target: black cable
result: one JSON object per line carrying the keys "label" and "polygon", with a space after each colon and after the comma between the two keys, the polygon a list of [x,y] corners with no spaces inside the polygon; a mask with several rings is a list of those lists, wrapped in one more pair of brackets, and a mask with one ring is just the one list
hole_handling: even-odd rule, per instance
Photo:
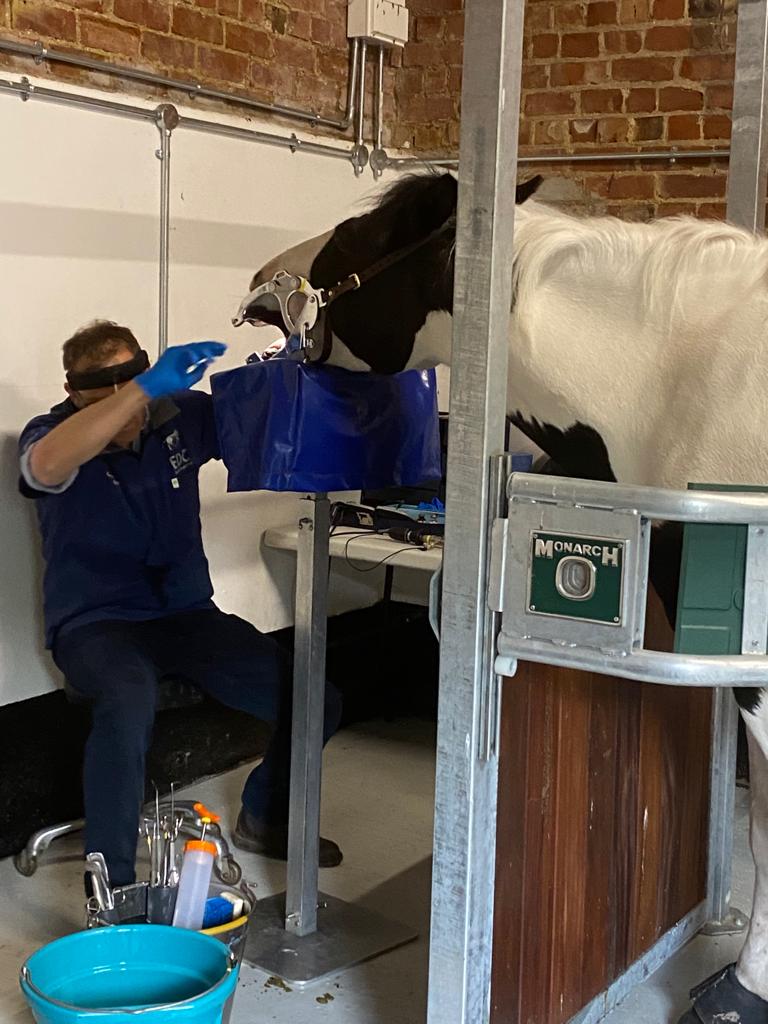
{"label": "black cable", "polygon": [[401,553],[414,549],[415,545],[407,545],[401,548],[396,549],[385,556],[376,563],[367,566],[363,568],[354,564],[350,558],[348,551],[350,543],[359,535],[352,535],[346,542],[344,555],[346,564],[354,570],[363,573],[371,572],[379,568],[392,558]]}
{"label": "black cable", "polygon": [[394,550],[386,555],[377,562],[363,568],[353,563],[349,555],[349,545],[356,539],[361,539],[373,535],[389,539],[387,530],[381,530],[361,528],[356,530],[351,530],[344,533],[336,533],[333,527],[330,532],[330,536],[341,537],[348,537],[345,546],[344,558],[347,565],[356,571],[364,573],[376,570],[398,554],[414,549],[425,550],[424,548],[416,545],[409,544]]}
{"label": "black cable", "polygon": [[354,564],[349,555],[349,546],[353,540],[367,537],[372,535],[392,539],[389,535],[389,529],[359,528],[342,533],[336,533],[337,527],[332,525],[329,536],[336,537],[347,537],[348,539],[345,545],[344,559],[346,564],[355,571],[363,573],[374,571],[384,565],[392,558],[407,551],[418,550],[427,550],[423,545],[409,544],[394,550],[383,557],[377,562],[363,567]]}
{"label": "black cable", "polygon": [[388,533],[387,529],[377,529],[364,527],[354,528],[342,533],[336,533],[337,527],[331,527],[329,537],[349,537],[351,538],[368,536],[372,535],[386,537]]}
{"label": "black cable", "polygon": [[375,531],[371,530],[364,533],[350,531],[342,533],[338,533],[331,535],[337,538],[349,537],[350,541],[358,538],[362,539],[364,537],[381,537],[387,539],[387,531]]}

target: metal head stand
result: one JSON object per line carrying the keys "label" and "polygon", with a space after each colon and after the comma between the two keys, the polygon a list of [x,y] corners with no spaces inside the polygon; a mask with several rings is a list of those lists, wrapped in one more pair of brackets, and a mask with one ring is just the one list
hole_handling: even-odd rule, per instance
{"label": "metal head stand", "polygon": [[375,913],[318,892],[319,831],[324,708],[330,509],[327,494],[313,494],[303,499],[299,525],[297,556],[291,782],[290,791],[287,891],[258,902],[251,916],[251,925],[244,955],[245,961],[299,989],[327,978],[355,964],[415,939],[416,931]]}

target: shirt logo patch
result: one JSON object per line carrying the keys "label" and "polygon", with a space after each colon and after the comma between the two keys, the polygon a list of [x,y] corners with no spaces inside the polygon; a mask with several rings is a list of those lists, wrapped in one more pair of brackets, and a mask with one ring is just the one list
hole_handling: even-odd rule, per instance
{"label": "shirt logo patch", "polygon": [[176,474],[180,473],[192,465],[192,460],[186,448],[185,448],[180,451],[172,454],[169,459],[171,466]]}
{"label": "shirt logo patch", "polygon": [[174,429],[164,437],[164,443],[169,453],[169,462],[173,475],[171,483],[174,488],[178,489],[179,486],[178,475],[188,469],[194,466],[193,460],[189,453],[187,448],[183,446],[183,441],[179,429]]}

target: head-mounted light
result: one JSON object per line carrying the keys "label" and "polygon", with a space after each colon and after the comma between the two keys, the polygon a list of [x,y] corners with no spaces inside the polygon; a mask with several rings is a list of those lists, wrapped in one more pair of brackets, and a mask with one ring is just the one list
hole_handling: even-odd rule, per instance
{"label": "head-mounted light", "polygon": [[70,387],[76,391],[81,391],[111,387],[124,383],[134,378],[149,368],[150,364],[146,351],[140,350],[132,359],[110,366],[80,371],[69,370],[66,374],[66,379]]}

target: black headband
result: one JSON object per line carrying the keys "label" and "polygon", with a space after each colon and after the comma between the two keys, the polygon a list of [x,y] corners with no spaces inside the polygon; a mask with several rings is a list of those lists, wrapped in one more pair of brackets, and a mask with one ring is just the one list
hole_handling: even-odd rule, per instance
{"label": "black headband", "polygon": [[131,360],[107,367],[78,372],[70,371],[66,373],[66,379],[71,388],[76,391],[81,391],[108,387],[123,383],[132,379],[149,368],[150,363],[146,351],[140,350]]}

